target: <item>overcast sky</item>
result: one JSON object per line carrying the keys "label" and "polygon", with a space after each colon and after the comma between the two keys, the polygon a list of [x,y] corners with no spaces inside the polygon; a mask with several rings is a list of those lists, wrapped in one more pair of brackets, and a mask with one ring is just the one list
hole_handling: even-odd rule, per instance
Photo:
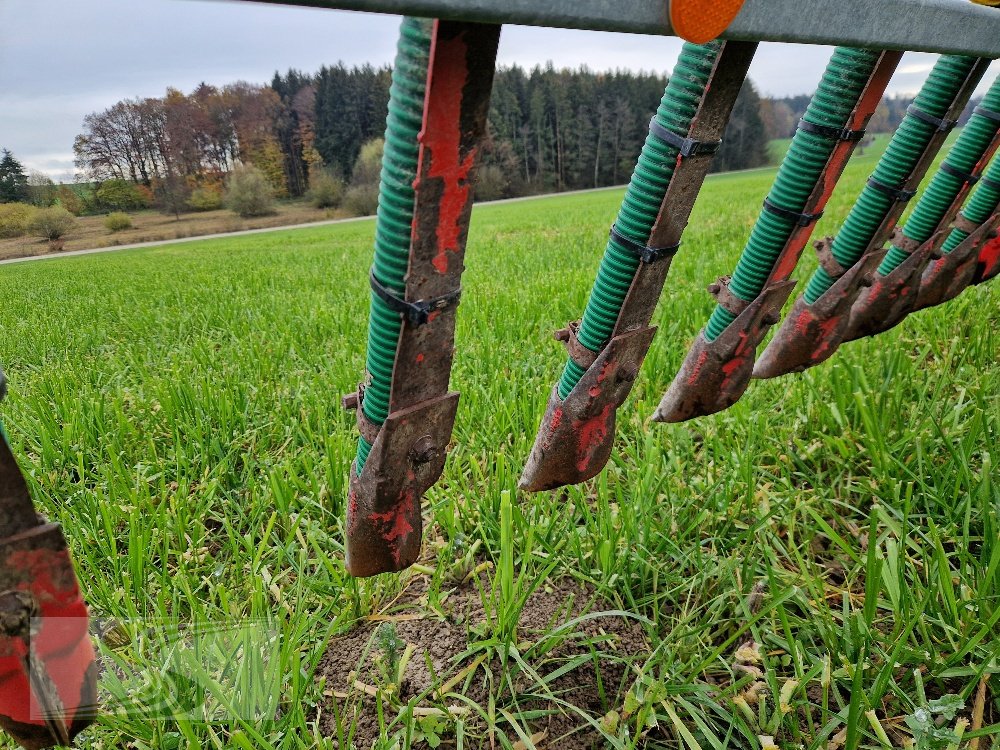
{"label": "overcast sky", "polygon": [[[267,83],[275,71],[295,68],[310,73],[325,64],[391,63],[399,17],[220,0],[0,0],[0,147],[9,148],[30,169],[40,170],[59,180],[73,179],[72,144],[86,113],[106,108],[125,97],[161,96],[169,85],[188,92],[202,81],[218,85],[240,80]],[[557,67],[589,66],[593,71],[620,68],[669,72],[681,45],[674,38],[508,26],[502,33],[499,56],[500,65],[517,63],[527,67],[552,61]],[[829,47],[765,44],[760,49],[749,73],[762,93],[778,95],[812,93],[830,53]],[[935,59],[935,55],[907,54],[890,86],[891,93],[916,91]],[[997,66],[983,80],[992,81]]]}

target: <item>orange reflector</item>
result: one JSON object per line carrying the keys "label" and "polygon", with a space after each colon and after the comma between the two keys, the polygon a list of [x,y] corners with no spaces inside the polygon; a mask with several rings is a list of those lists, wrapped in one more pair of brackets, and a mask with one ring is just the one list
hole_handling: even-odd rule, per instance
{"label": "orange reflector", "polygon": [[670,0],[669,7],[671,25],[675,34],[687,41],[699,44],[703,44],[721,35],[737,15],[745,0]]}

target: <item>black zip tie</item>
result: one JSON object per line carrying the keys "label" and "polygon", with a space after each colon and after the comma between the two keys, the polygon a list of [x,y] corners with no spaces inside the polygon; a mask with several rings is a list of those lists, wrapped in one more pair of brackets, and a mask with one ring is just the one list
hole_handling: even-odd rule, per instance
{"label": "black zip tie", "polygon": [[950,132],[957,124],[958,120],[948,120],[941,118],[937,118],[911,104],[906,110],[907,114],[935,127],[939,132]]}
{"label": "black zip tie", "polygon": [[660,247],[652,247],[645,245],[630,238],[621,233],[613,223],[610,232],[610,236],[624,246],[639,258],[642,263],[648,264],[653,263],[664,258],[668,258],[674,256],[682,243],[678,242],[671,245]]}
{"label": "black zip tie", "polygon": [[993,111],[982,106],[978,106],[973,109],[973,114],[981,116],[994,121],[995,122],[1000,123],[1000,112]]}
{"label": "black zip tie", "polygon": [[1000,191],[1000,181],[995,180],[984,176],[979,179],[983,186],[987,186],[994,190]]}
{"label": "black zip tie", "polygon": [[392,310],[405,316],[413,325],[420,326],[427,323],[432,312],[443,310],[458,303],[461,295],[461,288],[447,294],[434,298],[409,302],[397,296],[395,292],[380,283],[376,278],[373,269],[370,275],[370,284],[372,289]]}
{"label": "black zip tie", "polygon": [[798,123],[797,129],[806,132],[823,137],[829,140],[855,142],[862,140],[866,133],[865,129],[853,130],[846,127],[841,128],[819,125],[808,121],[803,118]]}
{"label": "black zip tie", "polygon": [[686,158],[694,155],[713,154],[719,150],[722,141],[700,141],[680,136],[659,124],[654,115],[649,124],[649,131],[652,135],[679,150],[681,156]]}
{"label": "black zip tie", "polygon": [[956,168],[945,161],[941,163],[939,170],[961,180],[968,185],[975,185],[980,179],[979,175],[964,172],[961,170]]}
{"label": "black zip tie", "polygon": [[872,175],[867,181],[866,185],[881,192],[897,202],[907,202],[916,195],[917,191],[891,187],[879,181]]}
{"label": "black zip tie", "polygon": [[823,215],[823,211],[812,213],[797,212],[777,206],[768,199],[770,198],[765,198],[763,202],[763,208],[773,214],[783,218],[793,220],[799,227],[806,227],[820,219]]}

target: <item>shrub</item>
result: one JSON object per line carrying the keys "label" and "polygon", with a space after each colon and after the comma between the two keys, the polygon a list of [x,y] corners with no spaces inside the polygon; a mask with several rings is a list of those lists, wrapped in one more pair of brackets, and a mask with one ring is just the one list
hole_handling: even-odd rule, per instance
{"label": "shrub", "polygon": [[132,228],[133,224],[130,216],[123,212],[113,212],[104,219],[104,225],[110,232],[117,232]]}
{"label": "shrub", "polygon": [[104,182],[96,189],[94,197],[96,202],[101,208],[122,211],[146,208],[150,205],[148,189],[142,189],[133,183],[119,179],[112,179]]}
{"label": "shrub", "polygon": [[221,209],[223,206],[223,198],[220,188],[205,186],[194,189],[187,201],[187,206],[195,211],[208,211]]}
{"label": "shrub", "polygon": [[33,216],[37,209],[32,206],[22,203],[6,203],[0,205],[0,238],[12,238],[24,235],[30,227]]}
{"label": "shrub", "polygon": [[379,181],[384,145],[384,141],[380,139],[375,139],[363,145],[353,168],[350,187],[345,194],[343,202],[344,207],[354,215],[370,215],[376,213],[378,202]]}
{"label": "shrub", "polygon": [[62,207],[55,206],[50,208],[38,209],[33,216],[30,227],[36,235],[51,240],[57,240],[69,232],[73,227],[76,221],[74,216]]}
{"label": "shrub", "polygon": [[76,191],[72,188],[64,184],[60,184],[57,191],[58,203],[65,209],[74,215],[79,216],[84,210],[84,202]]}
{"label": "shrub", "polygon": [[344,183],[337,175],[325,170],[318,170],[311,175],[308,197],[313,206],[319,209],[337,207],[342,201],[344,189]]}
{"label": "shrub", "polygon": [[243,218],[267,215],[273,213],[274,199],[273,189],[266,177],[261,171],[252,165],[243,165],[235,168],[228,178],[225,205],[231,210]]}
{"label": "shrub", "polygon": [[358,216],[375,215],[378,204],[378,186],[353,186],[346,191],[342,204],[345,209],[353,215]]}

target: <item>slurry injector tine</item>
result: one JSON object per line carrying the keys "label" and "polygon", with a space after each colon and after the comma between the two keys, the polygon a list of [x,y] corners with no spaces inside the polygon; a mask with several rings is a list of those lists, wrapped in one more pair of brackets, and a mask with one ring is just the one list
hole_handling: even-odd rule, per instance
{"label": "slurry injector tine", "polygon": [[[555,336],[566,344],[570,360],[560,382],[554,388],[519,485],[525,491],[539,491],[581,482],[598,474],[609,460],[615,436],[617,411],[631,391],[656,329],[648,326],[696,198],[706,176],[758,44],[742,42],[725,42],[705,46],[685,45],[674,87],[688,85],[701,75],[698,85],[705,91],[695,113],[685,112],[683,100],[674,98],[689,91],[668,86],[657,114],[650,123],[650,133],[618,219],[611,233],[601,271],[582,323],[572,323]],[[610,333],[594,334],[596,326],[588,315],[595,299],[609,292],[600,275],[608,263],[618,263],[631,274],[631,282],[617,304],[617,317],[609,321]],[[646,192],[642,201],[632,194],[658,182],[663,187],[657,213]],[[642,227],[635,217],[644,211],[648,222]]]}
{"label": "slurry injector tine", "polygon": [[902,54],[894,51],[873,52],[838,48],[798,129],[732,277],[723,277],[708,288],[719,303],[707,326],[699,334],[680,369],[653,416],[654,421],[677,422],[722,411],[737,401],[746,390],[754,369],[756,350],[771,326],[780,320],[780,310],[795,284],[789,278],[848,161],[880,101]]}
{"label": "slurry injector tine", "polygon": [[[1000,145],[1000,117],[984,116],[981,108],[977,108],[927,187],[903,228],[897,232],[884,260],[872,277],[872,283],[858,298],[853,306],[846,341],[888,331],[919,307],[921,293],[926,307],[946,300],[955,280],[948,278],[947,273],[965,271],[964,284],[952,296],[969,284],[974,268],[960,269],[962,257],[971,250],[969,242],[963,242],[951,248],[945,243],[956,231],[976,234],[975,247],[979,248],[992,230],[989,219],[975,225],[959,216],[959,210],[972,187],[980,178],[981,171]],[[997,78],[983,100],[995,107],[1000,106],[1000,78]],[[953,259],[946,257],[957,251],[960,256]]]}
{"label": "slurry injector tine", "polygon": [[[88,612],[80,593],[67,544],[59,526],[48,522],[36,514],[26,483],[0,428],[0,562],[0,726],[22,746],[30,749],[69,745],[74,737],[94,720],[97,710],[96,663],[88,632]],[[0,401],[6,393],[6,381],[0,369]]]}
{"label": "slurry injector tine", "polygon": [[[422,527],[420,499],[442,474],[460,394],[448,390],[454,351],[455,324],[479,151],[485,130],[501,26],[436,20],[430,34],[408,18],[402,32],[413,40],[418,52],[407,56],[402,38],[393,81],[402,101],[390,101],[383,175],[395,169],[394,179],[382,180],[376,237],[376,256],[370,279],[373,292],[367,379],[360,391],[345,399],[345,407],[356,408],[361,436],[358,459],[352,467],[347,514],[346,568],[358,578],[402,570],[415,562],[420,552]],[[416,134],[393,119],[399,109],[424,102],[418,150],[406,136]],[[421,69],[419,58],[421,48],[429,57]],[[388,237],[402,226],[404,236]],[[412,90],[403,92],[408,74]]]}
{"label": "slurry injector tine", "polygon": [[886,243],[895,236],[896,225],[909,200],[916,195],[918,187],[947,136],[952,122],[956,120],[985,71],[984,60],[957,57],[941,57],[917,98],[923,107],[935,107],[933,118],[922,110],[912,109],[907,113],[855,203],[836,238],[828,238],[818,243],[820,266],[761,356],[752,375],[757,378],[770,378],[812,367],[830,358],[851,334],[851,311],[876,278],[876,266],[882,263],[887,252]]}

